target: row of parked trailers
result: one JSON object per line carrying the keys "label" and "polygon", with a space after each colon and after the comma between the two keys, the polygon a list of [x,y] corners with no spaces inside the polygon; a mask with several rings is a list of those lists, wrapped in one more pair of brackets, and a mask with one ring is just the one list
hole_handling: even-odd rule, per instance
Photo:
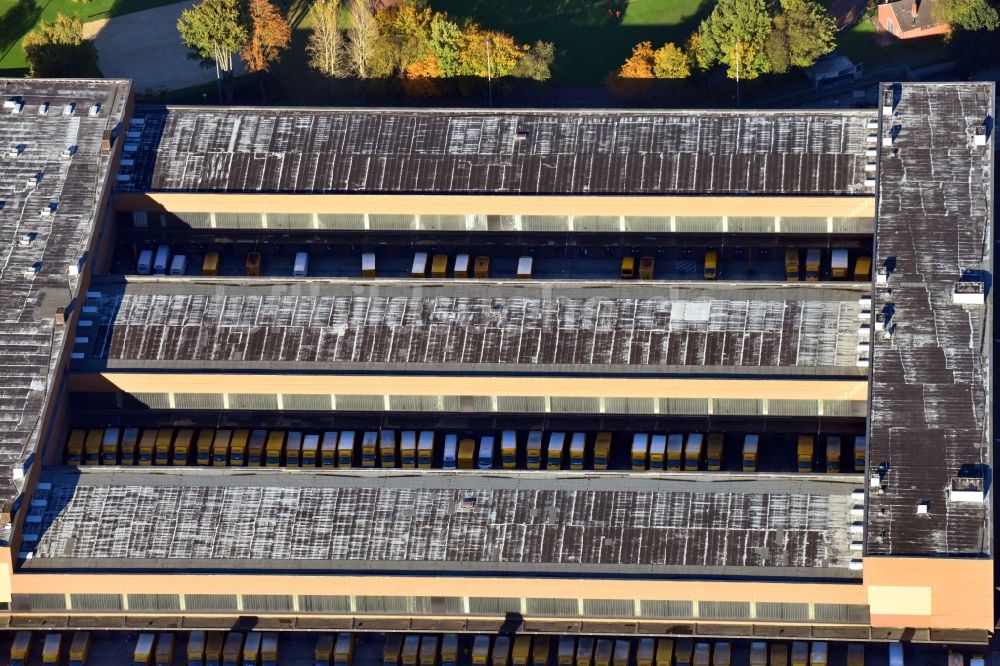
{"label": "row of parked trailers", "polygon": [[[386,430],[362,432],[359,443],[357,431],[328,431],[322,434],[256,429],[215,429],[167,428],[73,429],[67,447],[67,462],[72,465],[188,465],[299,467],[431,468],[437,464],[435,431]],[[551,432],[546,440],[543,431],[530,431],[522,438],[515,430],[504,430],[499,439],[487,434],[477,439],[450,434],[444,435],[440,465],[445,469],[518,469],[522,453],[524,468],[531,470],[583,470],[589,463],[595,471],[609,469],[613,434],[599,431],[592,441],[586,432]],[[633,434],[629,463],[632,470],[675,471],[722,470],[724,434],[716,433]],[[815,436],[800,434],[797,444],[798,468],[802,473],[814,471]],[[742,450],[742,472],[756,472],[760,442],[759,434],[746,434]],[[837,436],[826,437],[825,471],[841,472],[842,440]],[[854,471],[863,471],[865,462],[865,437],[857,436],[854,443]]]}
{"label": "row of parked trailers", "polygon": [[40,644],[42,663],[55,665],[62,664],[67,657],[69,666],[84,666],[88,663],[91,647],[91,637],[89,632],[83,631],[78,631],[72,634],[72,638],[67,642],[61,632],[51,632],[45,635],[40,641],[36,639],[35,632],[24,630],[16,633],[11,646],[10,661],[11,666],[26,666],[32,658],[33,650],[37,649],[36,645]]}

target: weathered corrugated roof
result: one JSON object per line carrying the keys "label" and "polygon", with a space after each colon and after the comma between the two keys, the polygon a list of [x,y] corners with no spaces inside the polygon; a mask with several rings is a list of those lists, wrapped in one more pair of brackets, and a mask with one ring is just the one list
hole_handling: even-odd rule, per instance
{"label": "weathered corrugated roof", "polygon": [[426,285],[417,293],[406,283],[311,282],[306,295],[282,282],[247,285],[164,281],[142,284],[101,286],[94,326],[80,333],[96,338],[91,361],[80,361],[77,367],[156,368],[248,367],[388,369],[404,372],[446,365],[450,371],[501,370],[511,372],[689,372],[694,365],[702,372],[725,372],[740,366],[762,372],[858,375],[859,289],[843,286],[762,286],[642,285],[627,286],[565,283],[482,285],[448,282]]}
{"label": "weathered corrugated roof", "polygon": [[244,109],[148,107],[138,110],[131,130],[118,188],[123,190],[244,192],[363,193],[665,194],[669,193],[792,194],[866,194],[864,170],[868,112],[858,111],[551,111],[348,109]]}
{"label": "weathered corrugated roof", "polygon": [[[124,115],[130,88],[128,81],[0,79],[0,94],[7,105],[0,114],[0,214],[0,347],[0,504],[8,511],[21,489],[13,474],[20,474],[36,447],[43,427],[42,418],[49,392],[53,389],[55,368],[59,365],[67,330],[53,324],[57,306],[68,306],[80,287],[79,277],[69,275],[69,268],[86,258],[96,217],[105,211],[97,209],[108,175],[111,154],[101,151],[103,131],[116,128]],[[90,116],[91,105],[101,104],[98,115]],[[64,113],[65,104],[76,104],[70,116]],[[38,111],[41,104],[49,104],[46,115]]]}
{"label": "weathered corrugated roof", "polygon": [[[882,119],[882,136],[895,136],[892,146],[880,149],[876,261],[891,268],[887,283],[875,286],[875,312],[885,312],[892,336],[875,335],[871,383],[869,470],[885,465],[884,493],[872,490],[868,501],[867,554],[916,555],[991,554],[991,503],[960,503],[949,498],[950,480],[961,472],[992,464],[991,372],[992,344],[992,294],[988,295],[986,306],[953,304],[953,285],[964,277],[981,278],[992,276],[993,139],[985,146],[974,146],[975,129],[994,116],[994,85],[987,83],[906,85],[883,88],[895,92],[895,111]],[[927,515],[916,514],[920,502],[928,505]]]}
{"label": "weathered corrugated roof", "polygon": [[46,472],[51,489],[39,490],[34,499],[47,504],[31,508],[40,521],[29,567],[146,568],[281,568],[397,570],[446,569],[451,565],[469,571],[553,573],[589,571],[611,573],[666,574],[680,567],[697,567],[700,574],[723,571],[732,575],[773,576],[772,568],[802,571],[805,576],[850,576],[853,483],[841,479],[744,483],[719,481],[628,478],[616,474],[582,480],[569,474],[492,474],[488,477],[450,472],[393,475],[249,473],[236,476],[221,470],[188,470],[152,474],[147,471]]}

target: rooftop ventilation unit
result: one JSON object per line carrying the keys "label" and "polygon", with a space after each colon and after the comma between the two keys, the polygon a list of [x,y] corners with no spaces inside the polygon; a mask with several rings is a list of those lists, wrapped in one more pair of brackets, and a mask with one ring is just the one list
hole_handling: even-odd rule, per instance
{"label": "rooftop ventilation unit", "polygon": [[954,502],[984,503],[986,499],[984,476],[980,475],[966,476],[958,476],[951,479],[949,490],[949,499]]}
{"label": "rooftop ventilation unit", "polygon": [[101,108],[101,104],[97,103],[91,105],[88,112],[90,117],[96,117],[100,115]]}
{"label": "rooftop ventilation unit", "polygon": [[40,215],[43,217],[51,217],[57,209],[57,202],[50,202],[46,207],[41,210]]}
{"label": "rooftop ventilation unit", "polygon": [[23,111],[24,104],[20,102],[15,102],[14,106],[10,110],[11,115],[21,115]]}
{"label": "rooftop ventilation unit", "polygon": [[868,188],[875,188],[876,184],[876,179],[872,177],[866,177],[864,183],[865,187]]}
{"label": "rooftop ventilation unit", "polygon": [[71,159],[78,149],[77,145],[70,145],[65,149],[60,156],[61,159],[66,160]]}
{"label": "rooftop ventilation unit", "polygon": [[967,305],[985,305],[985,286],[983,282],[975,281],[961,281],[954,284],[953,295],[953,303]]}
{"label": "rooftop ventilation unit", "polygon": [[859,368],[868,368],[870,365],[870,360],[868,356],[861,356],[857,359],[856,366]]}
{"label": "rooftop ventilation unit", "polygon": [[10,110],[14,108],[20,101],[20,97],[13,97],[9,98],[3,102],[3,108]]}
{"label": "rooftop ventilation unit", "polygon": [[849,570],[855,571],[859,571],[863,570],[863,560],[859,559],[852,559],[849,564]]}
{"label": "rooftop ventilation unit", "polygon": [[29,245],[33,242],[37,235],[35,232],[28,232],[20,235],[19,239],[19,243],[21,246],[25,246]]}
{"label": "rooftop ventilation unit", "polygon": [[518,131],[515,135],[515,141],[520,142],[527,140],[530,134],[526,131]]}
{"label": "rooftop ventilation unit", "polygon": [[878,142],[878,134],[876,133],[869,133],[866,138],[866,142],[869,143],[874,144]]}
{"label": "rooftop ventilation unit", "polygon": [[72,116],[75,112],[76,104],[72,102],[63,105],[63,116]]}
{"label": "rooftop ventilation unit", "polygon": [[890,88],[883,90],[882,99],[882,115],[891,115],[894,108],[894,91]]}
{"label": "rooftop ventilation unit", "polygon": [[17,144],[10,147],[7,153],[7,158],[16,158],[20,156],[24,152],[25,148],[25,144]]}
{"label": "rooftop ventilation unit", "polygon": [[869,130],[878,130],[878,119],[869,119],[866,124],[866,128]]}
{"label": "rooftop ventilation unit", "polygon": [[865,155],[869,158],[875,158],[877,155],[877,148],[871,147],[867,148],[866,147]]}
{"label": "rooftop ventilation unit", "polygon": [[917,515],[928,515],[929,511],[929,504],[925,502],[917,504],[916,511]]}
{"label": "rooftop ventilation unit", "polygon": [[49,102],[44,102],[39,105],[38,110],[38,115],[43,116],[47,116],[50,108]]}
{"label": "rooftop ventilation unit", "polygon": [[979,125],[975,128],[974,137],[974,146],[985,146],[987,143],[987,133],[986,124],[984,123]]}
{"label": "rooftop ventilation unit", "polygon": [[866,172],[875,172],[877,168],[877,163],[873,162],[867,162],[864,168]]}

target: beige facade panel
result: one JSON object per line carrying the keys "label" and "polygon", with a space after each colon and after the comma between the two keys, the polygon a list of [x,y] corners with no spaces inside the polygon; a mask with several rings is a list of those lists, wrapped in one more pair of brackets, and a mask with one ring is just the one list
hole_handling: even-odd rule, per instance
{"label": "beige facade panel", "polygon": [[225,373],[155,373],[97,372],[70,375],[69,388],[74,391],[119,391],[135,395],[164,393],[266,395],[366,395],[425,396],[431,385],[444,396],[491,396],[561,398],[653,398],[747,400],[756,405],[758,400],[805,400],[866,401],[866,380],[726,379],[587,377],[519,377],[475,375],[459,376],[325,375],[302,374],[268,375]]}
{"label": "beige facade panel", "polygon": [[589,216],[680,216],[703,217],[735,215],[743,218],[776,217],[813,217],[874,218],[874,198],[870,196],[598,196],[448,195],[394,194],[369,195],[351,194],[247,194],[225,193],[120,193],[115,194],[115,210],[182,213],[210,211],[219,214],[259,213],[296,214],[364,214],[397,215],[427,214],[436,215],[515,215],[560,216],[576,213]]}

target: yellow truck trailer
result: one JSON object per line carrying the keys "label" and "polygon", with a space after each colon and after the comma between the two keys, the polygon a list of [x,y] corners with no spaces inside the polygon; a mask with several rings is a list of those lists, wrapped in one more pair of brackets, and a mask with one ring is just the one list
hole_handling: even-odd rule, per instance
{"label": "yellow truck trailer", "polygon": [[616,639],[614,642],[614,647],[613,666],[630,666],[631,656],[631,648],[632,644],[631,639]]}
{"label": "yellow truck trailer", "polygon": [[655,662],[656,666],[672,666],[673,662],[674,644],[674,640],[669,638],[658,638],[657,642]]}
{"label": "yellow truck trailer", "polygon": [[103,441],[104,429],[92,429],[88,431],[84,451],[84,460],[86,465],[99,465],[101,457],[101,445]]}
{"label": "yellow truck trailer", "polygon": [[635,277],[636,269],[636,261],[634,256],[626,256],[621,259],[620,268],[620,277],[623,279],[632,279]]}
{"label": "yellow truck trailer", "polygon": [[320,436],[317,434],[308,434],[303,437],[300,462],[302,467],[308,467],[312,468],[316,467],[319,459]]}
{"label": "yellow truck trailer", "polygon": [[650,280],[654,279],[655,269],[655,258],[651,256],[641,256],[639,264],[639,280]]}
{"label": "yellow truck trailer", "polygon": [[302,448],[304,440],[303,432],[297,431],[290,431],[287,436],[285,450],[285,457],[284,466],[291,467],[300,467],[302,455]]}
{"label": "yellow truck trailer", "polygon": [[361,463],[363,468],[373,468],[376,466],[378,445],[378,433],[374,431],[367,431],[363,433],[361,445]]}
{"label": "yellow truck trailer", "polygon": [[783,643],[772,643],[770,650],[770,655],[769,666],[788,666],[788,646]]}
{"label": "yellow truck trailer", "polygon": [[69,645],[69,666],[87,666],[88,662],[91,645],[91,636],[89,631],[75,631]]}
{"label": "yellow truck trailer", "polygon": [[705,280],[716,280],[718,276],[718,253],[712,249],[706,252],[704,259],[704,268],[703,275]]}
{"label": "yellow truck trailer", "polygon": [[529,666],[529,661],[531,654],[531,644],[532,640],[530,635],[521,634],[515,637],[513,644],[512,655],[512,666]]}
{"label": "yellow truck trailer", "polygon": [[355,635],[351,632],[339,632],[334,650],[334,666],[351,666],[353,659],[355,644]]}
{"label": "yellow truck trailer", "polygon": [[700,433],[690,433],[687,437],[684,450],[684,471],[695,471],[699,470],[703,456],[704,436]]}
{"label": "yellow truck trailer", "polygon": [[[336,639],[335,635],[323,633],[318,637],[314,650],[314,660],[315,666],[330,666],[333,658],[333,653]],[[398,654],[397,661],[393,666],[398,666]]]}
{"label": "yellow truck trailer", "polygon": [[119,459],[120,433],[120,429],[116,427],[106,428],[104,432],[101,445],[101,464],[110,465],[114,465],[118,463]]}
{"label": "yellow truck trailer", "polygon": [[724,440],[723,434],[718,432],[708,433],[707,445],[706,467],[708,471],[721,471]]}
{"label": "yellow truck trailer", "polygon": [[85,429],[74,429],[71,430],[66,449],[67,452],[66,457],[67,464],[75,466],[79,466],[84,463],[84,449],[87,433]]}
{"label": "yellow truck trailer", "polygon": [[675,646],[675,662],[676,666],[692,666],[692,656],[694,648],[694,643],[692,639],[686,638],[681,638],[676,641]]}
{"label": "yellow truck trailer", "polygon": [[223,647],[223,666],[241,666],[240,662],[243,651],[244,636],[242,632],[236,632],[234,631],[227,634]]}
{"label": "yellow truck trailer", "polygon": [[320,452],[320,465],[323,467],[335,467],[337,462],[337,451],[338,435],[337,431],[327,431],[323,434]]}
{"label": "yellow truck trailer", "polygon": [[636,666],[655,666],[656,642],[654,638],[647,637],[639,639],[636,657]]}
{"label": "yellow truck trailer", "polygon": [[11,646],[10,654],[11,660],[11,666],[26,666],[30,657],[31,650],[33,643],[33,632],[29,631],[18,631],[15,636]]}
{"label": "yellow truck trailer", "polygon": [[437,635],[431,634],[426,634],[421,637],[419,652],[419,666],[439,666],[440,662],[439,643],[439,639]]}
{"label": "yellow truck trailer", "polygon": [[263,634],[261,641],[261,666],[277,666],[278,660],[278,635],[273,632],[268,632]]}
{"label": "yellow truck trailer", "polygon": [[576,646],[576,638],[572,636],[563,636],[559,638],[557,653],[557,666],[573,666],[575,658]]}
{"label": "yellow truck trailer", "polygon": [[145,429],[142,433],[139,444],[138,461],[138,466],[152,466],[155,452],[158,429]]}
{"label": "yellow truck trailer", "polygon": [[537,470],[541,468],[543,445],[543,435],[542,431],[534,430],[528,433],[526,445],[526,468],[530,470]]}
{"label": "yellow truck trailer", "polygon": [[417,443],[417,467],[421,469],[429,469],[433,467],[434,453],[434,431],[425,430],[419,432]]}
{"label": "yellow truck trailer", "polygon": [[60,632],[52,632],[47,634],[43,642],[42,659],[42,663],[46,665],[56,665],[61,662],[62,652],[62,636]]}
{"label": "yellow truck trailer", "polygon": [[[383,648],[383,655],[382,660],[383,666],[400,666],[403,643],[403,635],[396,633],[386,634],[386,639]],[[333,645],[333,641],[331,636],[330,645],[331,652]]]}
{"label": "yellow truck trailer", "polygon": [[692,663],[692,666],[711,666],[711,655],[710,646],[708,643],[700,642],[695,645]]}
{"label": "yellow truck trailer", "polygon": [[683,466],[683,451],[684,435],[675,433],[669,435],[667,443],[667,471],[681,471]]}
{"label": "yellow truck trailer", "polygon": [[608,469],[610,460],[612,440],[612,433],[607,431],[601,431],[596,434],[594,449],[594,469],[598,471],[603,471]]}
{"label": "yellow truck trailer", "polygon": [[746,434],[744,437],[742,457],[742,472],[754,472],[757,470],[759,447],[759,435],[755,434]]}
{"label": "yellow truck trailer", "polygon": [[229,454],[229,462],[230,466],[244,466],[248,463],[249,450],[250,430],[245,427],[234,430],[230,441]]}
{"label": "yellow truck trailer", "polygon": [[215,430],[211,428],[202,428],[199,433],[196,448],[196,456],[195,460],[197,466],[209,466],[212,462],[212,447],[215,434]]}
{"label": "yellow truck trailer", "polygon": [[248,464],[252,467],[258,467],[263,466],[265,452],[267,441],[270,437],[283,438],[284,434],[283,431],[275,431],[271,433],[264,429],[254,429],[251,433],[248,446]]}
{"label": "yellow truck trailer", "polygon": [[134,465],[136,462],[138,444],[140,432],[138,428],[131,427],[124,429],[120,446],[120,460],[122,465]]}
{"label": "yellow truck trailer", "polygon": [[174,443],[173,464],[176,466],[185,466],[191,460],[194,436],[194,430],[190,428],[183,428],[178,430]]}
{"label": "yellow truck trailer", "polygon": [[827,473],[836,473],[840,472],[841,466],[841,454],[842,446],[840,437],[834,436],[828,436],[826,442],[826,469]]}
{"label": "yellow truck trailer", "polygon": [[487,666],[490,659],[490,650],[491,644],[490,637],[486,635],[478,635],[474,638],[471,656],[471,662],[473,666]]}
{"label": "yellow truck trailer", "polygon": [[806,261],[806,270],[805,277],[806,281],[811,282],[819,281],[821,268],[821,251],[814,248],[807,250]]}
{"label": "yellow truck trailer", "polygon": [[787,248],[785,254],[785,267],[786,281],[791,282],[797,282],[800,278],[800,272],[799,253],[796,248]]}
{"label": "yellow truck trailer", "polygon": [[584,469],[586,453],[586,434],[582,432],[574,432],[571,440],[569,453],[570,463],[570,470],[575,470],[579,471]]}
{"label": "yellow truck trailer", "polygon": [[505,635],[500,635],[495,638],[494,643],[491,662],[492,666],[510,666],[510,659],[511,641],[509,637]]}
{"label": "yellow truck trailer", "polygon": [[155,652],[156,639],[156,635],[152,633],[141,633],[138,637],[133,653],[133,662],[134,666],[152,666]]}
{"label": "yellow truck trailer", "polygon": [[462,438],[459,443],[458,452],[458,469],[465,470],[470,470],[475,468],[475,440],[472,438]]}
{"label": "yellow truck trailer", "polygon": [[593,666],[595,643],[594,638],[589,636],[579,636],[577,643],[575,666]]}
{"label": "yellow truck trailer", "polygon": [[551,640],[549,636],[545,635],[537,635],[533,637],[531,654],[530,659],[530,666],[551,666],[550,656],[551,654]]}
{"label": "yellow truck trailer", "polygon": [[860,256],[856,258],[853,277],[855,282],[866,282],[871,280],[871,257],[865,256]]}
{"label": "yellow truck trailer", "polygon": [[797,468],[800,473],[807,473],[812,472],[813,466],[814,436],[809,434],[803,434],[798,436],[797,445]]}
{"label": "yellow truck trailer", "polygon": [[272,432],[267,441],[264,456],[264,467],[273,468],[281,467],[284,461],[284,453],[286,436],[284,432],[279,432],[276,438]]}
{"label": "yellow truck trailer", "polygon": [[551,432],[549,438],[546,459],[546,470],[559,470],[562,468],[566,445],[566,432]]}
{"label": "yellow truck trailer", "polygon": [[416,431],[405,430],[400,433],[400,455],[401,467],[405,469],[415,469],[417,453],[416,446]]}
{"label": "yellow truck trailer", "polygon": [[403,666],[417,666],[419,658],[419,646],[420,638],[418,635],[410,634],[405,637],[401,654],[401,661]]}
{"label": "yellow truck trailer", "polygon": [[342,431],[339,436],[337,447],[337,465],[341,468],[349,468],[353,466],[356,435],[355,431]]}
{"label": "yellow truck trailer", "polygon": [[634,433],[632,441],[630,457],[632,471],[643,471],[647,469],[647,463],[649,451],[649,435],[645,433]]}
{"label": "yellow truck trailer", "polygon": [[865,458],[865,454],[867,442],[866,436],[856,436],[854,442],[854,466],[855,472],[864,472],[866,467]]}
{"label": "yellow truck trailer", "polygon": [[751,643],[749,661],[750,666],[767,666],[768,653],[768,646],[766,642],[762,641],[756,641]]}
{"label": "yellow truck trailer", "polygon": [[446,254],[435,254],[432,259],[431,266],[431,278],[440,279],[447,277],[447,272],[449,260],[449,256]]}
{"label": "yellow truck trailer", "polygon": [[220,256],[219,252],[211,251],[205,254],[203,262],[203,276],[217,276],[219,272]]}
{"label": "yellow truck trailer", "polygon": [[593,662],[594,666],[612,666],[613,648],[613,644],[611,640],[605,639],[598,639],[596,643],[594,662]]}
{"label": "yellow truck trailer", "polygon": [[157,434],[155,449],[155,465],[169,465],[173,454],[173,445],[174,433],[172,428],[160,428]]}
{"label": "yellow truck trailer", "polygon": [[441,666],[458,666],[459,655],[458,640],[458,635],[453,633],[443,634],[441,642]]}
{"label": "yellow truck trailer", "polygon": [[667,460],[667,435],[655,434],[650,437],[649,444],[649,469],[652,471],[661,471],[665,469]]}
{"label": "yellow truck trailer", "polygon": [[517,466],[517,433],[513,430],[504,430],[501,434],[501,457],[503,469],[515,469]]}
{"label": "yellow truck trailer", "polygon": [[156,666],[172,666],[173,662],[174,648],[174,634],[170,632],[161,632],[157,639],[155,654],[155,662]]}
{"label": "yellow truck trailer", "polygon": [[216,429],[212,447],[212,466],[225,466],[229,464],[229,449],[233,431],[229,429]]}

